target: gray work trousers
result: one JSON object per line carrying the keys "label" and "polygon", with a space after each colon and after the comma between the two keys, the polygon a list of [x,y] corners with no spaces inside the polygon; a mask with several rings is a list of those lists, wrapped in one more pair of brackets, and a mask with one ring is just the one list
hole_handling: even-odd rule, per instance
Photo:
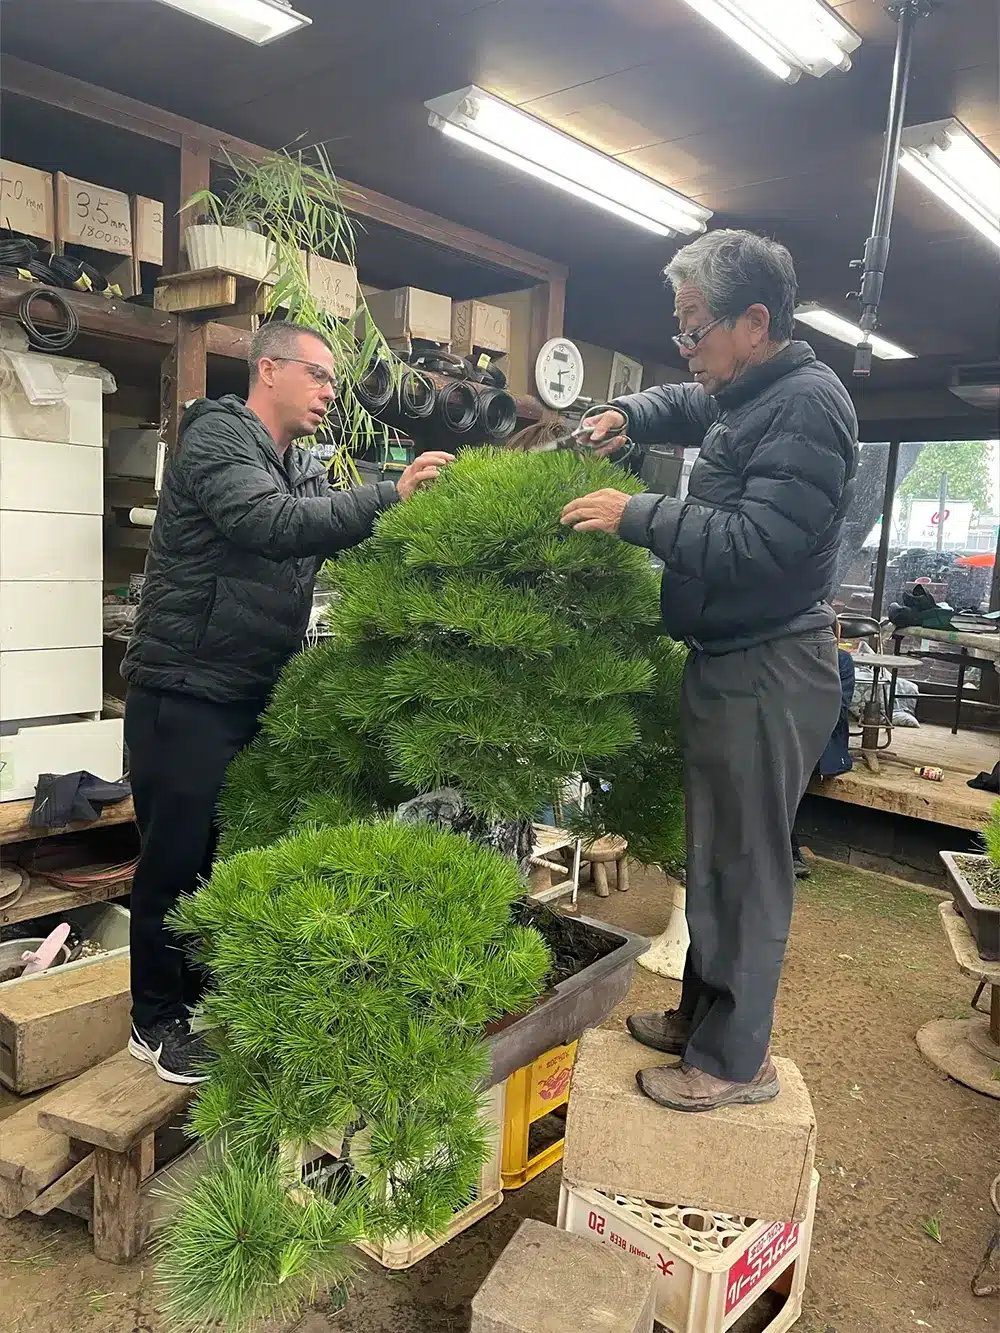
{"label": "gray work trousers", "polygon": [[833,630],[818,630],[777,639],[752,648],[716,656],[694,651],[686,663],[680,699],[687,825],[686,910],[691,943],[686,962],[680,1009],[694,1025],[684,1056],[685,1062],[722,1079],[746,1082],[754,1077],[766,1056],[793,905],[795,881],[790,838],[797,808],[839,716],[842,695]]}

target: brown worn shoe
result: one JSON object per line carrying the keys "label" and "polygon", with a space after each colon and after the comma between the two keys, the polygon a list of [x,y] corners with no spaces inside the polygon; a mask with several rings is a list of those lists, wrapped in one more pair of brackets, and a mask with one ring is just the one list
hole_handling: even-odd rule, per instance
{"label": "brown worn shoe", "polygon": [[683,1055],[691,1032],[691,1021],[678,1010],[659,1013],[642,1013],[630,1016],[627,1020],[627,1028],[633,1038],[649,1048],[671,1055]]}
{"label": "brown worn shoe", "polygon": [[768,1057],[755,1077],[748,1083],[733,1082],[717,1078],[688,1064],[641,1070],[637,1075],[637,1081],[643,1093],[662,1106],[683,1112],[703,1112],[730,1105],[765,1103],[775,1099],[780,1089],[777,1070]]}

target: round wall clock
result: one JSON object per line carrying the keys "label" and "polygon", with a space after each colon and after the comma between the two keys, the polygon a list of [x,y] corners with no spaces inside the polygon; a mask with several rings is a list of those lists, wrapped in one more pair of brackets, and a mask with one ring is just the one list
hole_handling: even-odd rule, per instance
{"label": "round wall clock", "polygon": [[538,353],[535,365],[535,378],[538,395],[547,406],[556,410],[563,410],[571,406],[581,393],[584,379],[584,363],[582,354],[574,343],[563,337],[556,337],[546,342]]}

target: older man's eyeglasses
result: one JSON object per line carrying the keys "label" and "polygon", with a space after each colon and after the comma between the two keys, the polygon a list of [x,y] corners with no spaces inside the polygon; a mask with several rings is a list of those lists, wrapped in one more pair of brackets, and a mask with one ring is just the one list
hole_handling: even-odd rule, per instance
{"label": "older man's eyeglasses", "polygon": [[695,329],[672,336],[672,340],[679,350],[685,353],[692,353],[704,338],[717,326],[727,320],[734,317],[730,314],[725,314]]}
{"label": "older man's eyeglasses", "polygon": [[275,357],[273,360],[303,365],[312,380],[320,387],[328,386],[335,391],[337,386],[336,375],[317,363],[298,358],[284,357]]}

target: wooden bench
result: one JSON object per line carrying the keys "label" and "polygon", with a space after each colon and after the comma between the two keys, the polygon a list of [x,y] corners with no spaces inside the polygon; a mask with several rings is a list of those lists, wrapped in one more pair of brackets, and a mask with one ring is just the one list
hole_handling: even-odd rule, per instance
{"label": "wooden bench", "polygon": [[26,1209],[41,1216],[58,1207],[88,1218],[93,1230],[95,1255],[109,1262],[124,1263],[136,1257],[144,1246],[149,1218],[142,1187],[154,1174],[154,1135],[186,1108],[194,1089],[162,1081],[152,1068],[123,1051],[48,1093],[4,1121],[0,1156],[0,1212],[9,1218]]}

